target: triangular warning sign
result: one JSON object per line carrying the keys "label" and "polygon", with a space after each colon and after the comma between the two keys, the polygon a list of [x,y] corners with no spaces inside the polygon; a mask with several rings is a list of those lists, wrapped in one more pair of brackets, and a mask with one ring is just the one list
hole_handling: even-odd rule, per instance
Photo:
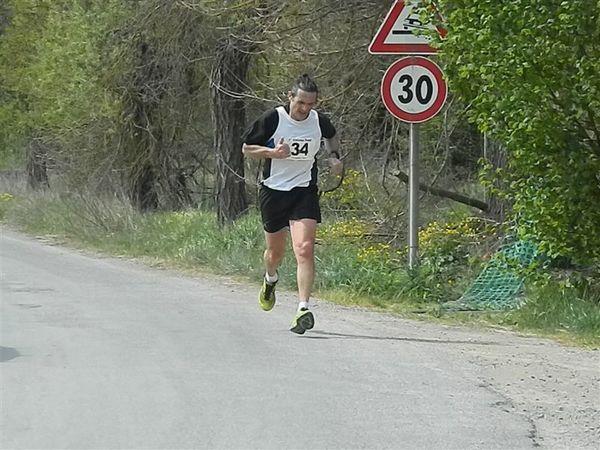
{"label": "triangular warning sign", "polygon": [[419,15],[415,13],[416,0],[397,0],[390,10],[374,38],[369,47],[369,52],[373,54],[434,54],[438,51],[429,45],[431,40],[428,36],[414,33],[417,30],[436,30],[442,37],[446,35],[446,30],[440,27],[436,27],[431,24],[423,24]]}

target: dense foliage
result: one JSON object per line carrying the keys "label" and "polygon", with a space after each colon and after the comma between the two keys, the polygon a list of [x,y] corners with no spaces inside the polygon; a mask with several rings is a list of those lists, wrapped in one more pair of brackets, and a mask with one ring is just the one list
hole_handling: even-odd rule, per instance
{"label": "dense foliage", "polygon": [[8,3],[12,6],[10,24],[0,39],[0,93],[5,101],[0,107],[0,127],[3,131],[2,146],[8,153],[18,153],[27,138],[42,137],[46,146],[60,147],[62,151],[54,152],[53,157],[62,161],[65,172],[85,160],[93,159],[102,147],[102,138],[93,143],[85,142],[94,128],[100,126],[104,128],[93,137],[100,137],[111,129],[103,120],[117,116],[119,106],[111,93],[103,88],[101,80],[102,52],[103,39],[115,22],[118,1],[96,2],[18,0]]}
{"label": "dense foliage", "polygon": [[508,2],[450,0],[439,2],[447,16],[448,37],[441,45],[452,89],[463,96],[471,105],[470,117],[479,127],[505,146],[509,155],[509,169],[487,175],[504,177],[508,182],[504,195],[513,203],[515,223],[521,236],[535,240],[547,255],[567,257],[578,263],[598,262],[600,257],[600,4],[595,0],[517,0]]}

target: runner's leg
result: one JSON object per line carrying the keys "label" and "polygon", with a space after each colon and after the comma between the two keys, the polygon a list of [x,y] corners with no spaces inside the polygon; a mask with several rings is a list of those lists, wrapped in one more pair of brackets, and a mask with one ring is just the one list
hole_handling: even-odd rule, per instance
{"label": "runner's leg", "polygon": [[264,253],[264,262],[266,271],[270,277],[274,277],[281,262],[285,254],[285,249],[288,230],[285,228],[274,233],[265,232],[266,249]]}
{"label": "runner's leg", "polygon": [[311,294],[315,276],[314,248],[315,242],[317,225],[317,221],[313,219],[290,220],[290,229],[293,248],[297,263],[297,280],[300,302],[308,302]]}

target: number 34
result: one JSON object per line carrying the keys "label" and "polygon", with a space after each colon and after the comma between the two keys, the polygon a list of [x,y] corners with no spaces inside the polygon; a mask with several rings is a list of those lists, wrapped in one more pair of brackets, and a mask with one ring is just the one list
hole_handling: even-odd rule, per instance
{"label": "number 34", "polygon": [[296,142],[292,142],[291,145],[291,156],[297,156],[301,154],[305,155],[306,157],[308,154],[308,143],[305,143],[301,145],[301,143]]}

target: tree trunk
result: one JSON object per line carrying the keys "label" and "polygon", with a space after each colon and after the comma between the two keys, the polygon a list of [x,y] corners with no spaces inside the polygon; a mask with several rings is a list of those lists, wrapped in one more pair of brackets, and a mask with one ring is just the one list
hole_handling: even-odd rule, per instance
{"label": "tree trunk", "polygon": [[248,201],[245,186],[243,156],[241,150],[242,143],[241,138],[245,124],[245,104],[242,93],[247,85],[247,77],[250,60],[250,50],[252,46],[250,42],[232,36],[223,39],[217,46],[215,63],[211,75],[210,91],[212,119],[214,132],[214,142],[216,169],[215,191],[218,219],[221,224],[230,223],[234,221],[246,212],[248,208]]}
{"label": "tree trunk", "polygon": [[5,30],[11,22],[12,17],[12,13],[11,9],[8,4],[0,4],[0,36],[2,36],[3,35]]}
{"label": "tree trunk", "polygon": [[130,199],[133,206],[142,211],[152,211],[158,209],[159,203],[158,187],[160,172],[160,156],[163,144],[161,124],[155,117],[164,93],[164,85],[162,81],[162,70],[159,64],[155,59],[151,47],[145,42],[140,42],[139,47],[138,64],[132,75],[130,91],[126,97],[130,103],[128,113],[124,116],[129,118],[124,123],[124,147],[130,166],[126,173]]}
{"label": "tree trunk", "polygon": [[[487,212],[490,206],[486,203],[474,198],[468,197],[458,193],[430,186],[420,181],[419,186],[419,190],[444,198],[447,198],[455,201]],[[409,175],[403,172],[399,171],[393,174],[404,183],[409,183]]]}
{"label": "tree trunk", "polygon": [[173,210],[181,210],[193,205],[192,191],[190,189],[187,182],[188,178],[184,170],[176,167],[169,167],[169,171],[167,177],[167,187],[168,207]]}
{"label": "tree trunk", "polygon": [[135,169],[135,175],[131,176],[132,184],[130,193],[130,197],[133,205],[140,211],[153,211],[157,209],[159,205],[158,195],[156,189],[156,177],[153,169],[151,165],[147,164],[142,167]]}
{"label": "tree trunk", "polygon": [[28,185],[31,189],[36,190],[49,187],[49,183],[47,171],[47,151],[40,137],[39,137],[34,134],[27,147],[27,177]]}

